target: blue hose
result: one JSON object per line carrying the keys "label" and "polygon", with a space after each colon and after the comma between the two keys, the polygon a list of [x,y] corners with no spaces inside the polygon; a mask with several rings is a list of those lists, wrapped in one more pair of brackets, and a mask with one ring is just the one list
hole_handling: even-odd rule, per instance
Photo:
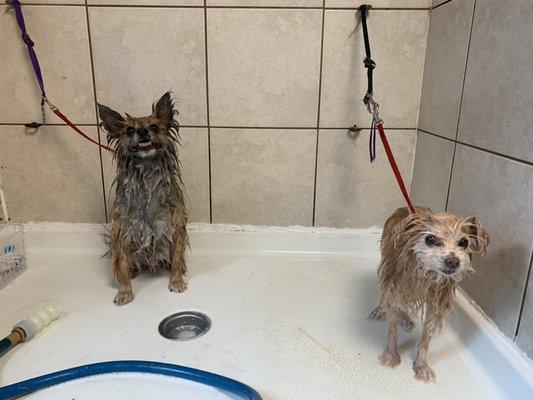
{"label": "blue hose", "polygon": [[0,341],[0,356],[1,356],[11,349],[13,345],[11,341],[10,341],[7,337],[1,340]]}
{"label": "blue hose", "polygon": [[85,365],[52,373],[17,383],[0,388],[0,400],[7,400],[16,399],[42,389],[70,381],[91,376],[113,373],[141,373],[156,374],[186,379],[210,386],[240,396],[244,400],[263,400],[258,392],[252,388],[238,381],[219,375],[195,369],[177,365],[146,361],[111,361]]}

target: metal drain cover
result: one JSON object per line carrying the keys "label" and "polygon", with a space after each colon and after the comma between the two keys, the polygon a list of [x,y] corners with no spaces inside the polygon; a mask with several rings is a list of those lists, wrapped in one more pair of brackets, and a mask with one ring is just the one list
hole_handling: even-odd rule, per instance
{"label": "metal drain cover", "polygon": [[209,317],[203,313],[191,311],[186,311],[173,314],[163,319],[159,325],[159,333],[164,337],[171,340],[183,341],[195,339],[207,333],[211,327],[211,321]]}

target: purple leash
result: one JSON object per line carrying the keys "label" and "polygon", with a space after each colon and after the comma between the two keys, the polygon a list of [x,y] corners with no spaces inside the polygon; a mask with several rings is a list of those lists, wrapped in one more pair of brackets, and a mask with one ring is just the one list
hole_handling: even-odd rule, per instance
{"label": "purple leash", "polygon": [[18,23],[21,33],[22,40],[27,46],[30,59],[33,69],[41,91],[41,107],[43,118],[43,125],[45,121],[44,104],[46,100],[46,95],[43,78],[41,70],[37,56],[35,50],[33,49],[34,43],[27,32],[24,18],[19,0],[12,0],[12,5],[15,11],[17,23]]}
{"label": "purple leash", "polygon": [[369,149],[370,161],[372,164],[376,158],[376,123],[374,119],[372,119],[372,122],[370,131],[369,144]]}

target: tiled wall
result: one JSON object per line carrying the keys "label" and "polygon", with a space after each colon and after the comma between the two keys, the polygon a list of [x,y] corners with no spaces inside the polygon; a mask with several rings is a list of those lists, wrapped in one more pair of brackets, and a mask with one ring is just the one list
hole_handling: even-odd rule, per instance
{"label": "tiled wall", "polygon": [[533,286],[530,275],[533,251],[533,88],[533,24],[533,3],[529,0],[454,0],[445,2],[433,0],[436,7],[431,11],[428,43],[421,100],[418,136],[412,186],[412,193],[415,201],[433,208],[468,215],[478,215],[489,231],[491,239],[486,258],[475,258],[476,274],[462,285],[505,334],[514,339],[529,355],[533,357]]}
{"label": "tiled wall", "polygon": [[[24,7],[28,28],[40,57],[50,100],[95,139],[105,140],[97,128],[96,101],[132,115],[147,114],[153,101],[168,89],[174,90],[179,109],[183,147],[180,151],[191,221],[222,223],[356,227],[381,225],[391,210],[404,204],[382,153],[375,164],[369,165],[367,151],[370,119],[361,101],[366,88],[361,31],[350,35],[355,25],[355,11],[361,0],[206,0],[138,0],[27,0]],[[105,222],[113,197],[110,188],[115,171],[110,155],[77,136],[49,112],[46,119],[52,124],[35,132],[25,129],[22,123],[40,120],[39,93],[12,13],[0,8],[1,61],[0,86],[0,160],[9,210],[13,219],[83,222]],[[429,0],[375,0],[369,23],[374,58],[377,62],[375,92],[402,170],[409,181],[411,173],[427,34]],[[349,137],[346,129],[355,123],[364,129],[357,138]]]}

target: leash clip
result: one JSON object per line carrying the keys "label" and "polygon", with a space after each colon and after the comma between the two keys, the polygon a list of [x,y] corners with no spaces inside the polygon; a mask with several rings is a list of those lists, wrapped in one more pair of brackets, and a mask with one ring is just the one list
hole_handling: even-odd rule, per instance
{"label": "leash clip", "polygon": [[379,116],[379,105],[373,98],[371,94],[367,93],[364,98],[363,101],[366,106],[368,111],[372,116],[375,123],[376,124],[382,123],[383,122],[381,118]]}
{"label": "leash clip", "polygon": [[47,104],[51,111],[54,111],[58,109],[55,105],[48,100],[47,97],[43,97],[42,100]]}

